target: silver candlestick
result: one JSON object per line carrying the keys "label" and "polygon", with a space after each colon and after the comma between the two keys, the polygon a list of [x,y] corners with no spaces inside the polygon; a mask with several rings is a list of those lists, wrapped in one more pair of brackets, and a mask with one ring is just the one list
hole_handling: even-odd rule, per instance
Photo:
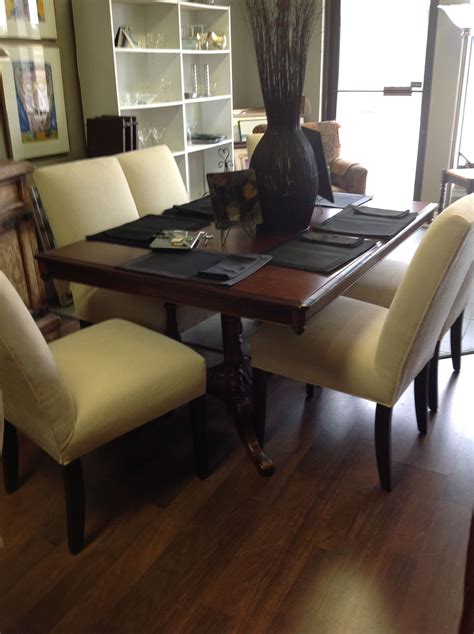
{"label": "silver candlestick", "polygon": [[212,96],[210,84],[210,73],[209,64],[205,64],[204,67],[204,96],[208,97]]}
{"label": "silver candlestick", "polygon": [[192,98],[196,98],[198,95],[198,77],[197,64],[192,64],[191,70],[192,78]]}

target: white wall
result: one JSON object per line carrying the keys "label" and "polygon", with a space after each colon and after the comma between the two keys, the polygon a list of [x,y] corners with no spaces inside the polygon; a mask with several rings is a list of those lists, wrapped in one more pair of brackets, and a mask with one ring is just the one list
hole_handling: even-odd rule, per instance
{"label": "white wall", "polygon": [[[263,100],[260,87],[251,31],[243,9],[243,0],[230,0],[232,19],[232,45],[234,108],[263,107]],[[310,120],[319,120],[321,81],[321,37],[322,21],[320,16],[317,22],[314,34],[311,41],[307,64],[304,93],[311,105],[311,111]],[[315,0],[320,5],[322,0]],[[321,14],[321,9],[317,10]]]}

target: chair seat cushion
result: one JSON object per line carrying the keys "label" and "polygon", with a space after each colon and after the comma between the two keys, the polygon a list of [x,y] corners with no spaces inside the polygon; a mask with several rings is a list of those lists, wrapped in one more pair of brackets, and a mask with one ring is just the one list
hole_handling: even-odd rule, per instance
{"label": "chair seat cushion", "polygon": [[[98,323],[110,319],[116,318],[128,320],[154,330],[165,332],[167,323],[166,312],[162,301],[153,297],[136,295],[73,283],[71,287],[74,300],[76,314],[79,319],[92,323]],[[182,333],[212,315],[213,313],[204,309],[187,306],[177,305],[177,315],[178,329]]]}
{"label": "chair seat cushion", "polygon": [[332,302],[309,321],[305,332],[299,336],[287,327],[265,324],[253,336],[251,341],[252,355],[252,365],[257,368],[308,383],[334,389],[390,406],[394,404],[394,393],[396,377],[384,377],[376,370],[375,359],[376,349],[388,310],[382,307],[345,297],[341,297]]}
{"label": "chair seat cushion", "polygon": [[105,443],[198,397],[205,393],[206,376],[204,359],[191,349],[162,335],[126,321],[114,319],[85,329],[51,343],[50,348],[66,384],[73,397],[76,408],[76,423],[72,434],[61,449],[61,463],[65,464]]}

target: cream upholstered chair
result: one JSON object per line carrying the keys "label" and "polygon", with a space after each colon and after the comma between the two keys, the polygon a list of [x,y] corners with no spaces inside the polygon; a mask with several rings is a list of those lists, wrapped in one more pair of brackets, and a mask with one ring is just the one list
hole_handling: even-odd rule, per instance
{"label": "cream upholstered chair", "polygon": [[[254,383],[255,413],[260,439],[263,440],[265,411],[264,400],[265,374],[269,372],[315,385],[323,386],[376,402],[375,439],[377,462],[381,486],[387,490],[391,490],[391,430],[392,408],[410,383],[429,362],[441,330],[472,264],[474,241],[473,237],[474,207],[464,199],[452,205],[429,228],[405,274],[389,308],[346,297],[336,299],[312,318],[304,334],[298,337],[289,329],[274,325],[265,325],[256,332],[251,340]],[[418,420],[420,433],[426,433],[426,429]]]}
{"label": "cream upholstered chair", "polygon": [[[186,202],[188,197],[178,168],[168,146],[156,147],[118,155],[78,161],[37,168],[33,175],[58,248],[82,240],[88,235],[134,220],[147,213],[159,214],[172,205]],[[159,331],[172,333],[169,327],[166,306],[156,298],[140,296],[71,282],[71,289],[78,318],[84,322],[96,323],[110,318],[122,318]],[[179,305],[176,309],[177,327],[181,333],[209,316],[209,312],[201,309]]]}
{"label": "cream upholstered chair", "polygon": [[[389,308],[397,290],[408,268],[408,262],[393,259],[386,259],[378,264],[346,291],[346,296]],[[429,408],[436,412],[438,406],[438,387],[437,373],[440,342],[446,333],[450,330],[451,351],[453,368],[456,373],[460,371],[461,366],[463,313],[469,299],[472,286],[474,266],[471,266],[455,300],[441,331],[440,336],[435,348],[433,357],[430,363],[429,396]],[[474,206],[474,193],[467,197],[463,204]]]}
{"label": "cream upholstered chair", "polygon": [[119,154],[116,157],[124,173],[131,191],[137,209],[140,216],[148,214],[161,214],[165,209],[188,202],[189,198],[176,162],[167,146],[163,145],[141,150]]}
{"label": "cream upholstered chair", "polygon": [[18,487],[18,463],[17,430],[23,433],[50,455],[62,466],[64,476],[69,548],[75,554],[82,549],[84,538],[85,511],[81,456],[141,425],[188,403],[191,407],[197,474],[204,478],[208,473],[207,460],[204,394],[206,379],[204,359],[189,348],[160,334],[124,320],[109,320],[47,344],[28,311],[6,276],[0,272],[0,387],[2,392],[5,420],[3,455],[4,484],[7,492],[12,492]]}

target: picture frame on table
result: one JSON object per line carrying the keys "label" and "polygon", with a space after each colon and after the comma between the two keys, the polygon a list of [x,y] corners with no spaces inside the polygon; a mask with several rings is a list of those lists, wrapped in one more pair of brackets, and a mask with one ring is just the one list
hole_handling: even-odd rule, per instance
{"label": "picture frame on table", "polygon": [[57,33],[54,4],[54,0],[1,0],[0,5],[0,38],[14,38],[40,40],[43,39],[57,39]]}
{"label": "picture frame on table", "polygon": [[11,156],[15,160],[28,159],[69,152],[69,140],[63,89],[59,49],[54,47],[30,46],[10,46],[5,47],[10,59],[1,62],[3,93],[3,106],[6,117],[5,127]]}
{"label": "picture frame on table", "polygon": [[213,173],[206,174],[214,215],[215,226],[222,231],[235,227],[248,227],[260,224],[263,220],[259,201],[255,171],[252,169]]}

